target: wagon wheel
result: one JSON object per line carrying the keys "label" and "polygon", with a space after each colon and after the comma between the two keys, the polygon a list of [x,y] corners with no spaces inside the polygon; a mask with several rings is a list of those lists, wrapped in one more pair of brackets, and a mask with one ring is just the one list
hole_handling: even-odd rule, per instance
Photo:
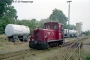
{"label": "wagon wheel", "polygon": [[22,42],[23,42],[23,39],[18,39]]}
{"label": "wagon wheel", "polygon": [[10,43],[12,39],[8,38],[8,40]]}
{"label": "wagon wheel", "polygon": [[10,42],[14,42],[16,41],[12,38],[8,38],[8,41]]}
{"label": "wagon wheel", "polygon": [[25,39],[24,42],[27,42],[29,40]]}

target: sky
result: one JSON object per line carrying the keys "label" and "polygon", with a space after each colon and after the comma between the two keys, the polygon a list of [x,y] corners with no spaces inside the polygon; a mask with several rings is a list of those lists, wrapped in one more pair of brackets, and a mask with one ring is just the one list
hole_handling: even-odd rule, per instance
{"label": "sky", "polygon": [[[15,3],[14,1],[12,4],[17,11],[18,19],[22,20],[23,19],[33,19],[34,18],[39,21],[42,19],[45,19],[49,17],[52,13],[52,12],[55,8],[61,10],[62,10],[66,17],[68,17],[68,5],[67,0],[13,0],[16,1],[34,1],[31,3],[29,2],[25,3],[19,2],[21,3],[17,2]],[[71,8],[70,6],[70,24],[72,24],[76,25],[77,22],[82,22],[82,31],[90,30],[90,26],[89,28],[90,24],[90,21],[89,23],[90,17],[90,0],[72,0],[72,2],[70,4]]]}

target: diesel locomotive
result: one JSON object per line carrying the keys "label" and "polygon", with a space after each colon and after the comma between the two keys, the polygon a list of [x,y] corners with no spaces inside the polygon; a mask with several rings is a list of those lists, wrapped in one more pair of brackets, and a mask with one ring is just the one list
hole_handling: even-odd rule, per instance
{"label": "diesel locomotive", "polygon": [[31,35],[29,43],[29,47],[31,48],[38,49],[47,49],[52,46],[58,46],[64,43],[64,25],[60,23],[56,22],[46,22],[48,23],[44,23],[44,28],[43,29],[39,28],[34,29],[33,34],[34,35]]}

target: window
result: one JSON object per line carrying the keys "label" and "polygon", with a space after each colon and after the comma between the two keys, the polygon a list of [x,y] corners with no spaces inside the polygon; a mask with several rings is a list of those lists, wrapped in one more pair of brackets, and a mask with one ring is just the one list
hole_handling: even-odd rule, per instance
{"label": "window", "polygon": [[53,29],[57,29],[58,27],[58,25],[53,25]]}
{"label": "window", "polygon": [[46,29],[50,28],[49,24],[48,26],[47,24]]}

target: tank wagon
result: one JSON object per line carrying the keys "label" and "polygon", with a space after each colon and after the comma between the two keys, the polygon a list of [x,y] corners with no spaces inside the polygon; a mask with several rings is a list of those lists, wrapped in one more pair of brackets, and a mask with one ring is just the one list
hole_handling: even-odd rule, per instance
{"label": "tank wagon", "polygon": [[47,49],[52,46],[57,46],[64,43],[64,36],[63,29],[64,31],[63,27],[63,24],[56,22],[46,22],[48,23],[44,23],[44,29],[39,28],[35,29],[34,28],[33,34],[30,38],[29,45],[30,48],[39,49]]}
{"label": "tank wagon", "polygon": [[[69,30],[69,36],[70,38],[77,37],[79,33],[78,32],[77,30]],[[68,29],[64,29],[64,37],[67,38],[68,36]]]}
{"label": "tank wagon", "polygon": [[22,43],[22,41],[27,41],[30,33],[30,30],[28,26],[22,25],[10,24],[8,24],[5,28],[5,33],[9,40],[10,41],[14,42],[19,39]]}

